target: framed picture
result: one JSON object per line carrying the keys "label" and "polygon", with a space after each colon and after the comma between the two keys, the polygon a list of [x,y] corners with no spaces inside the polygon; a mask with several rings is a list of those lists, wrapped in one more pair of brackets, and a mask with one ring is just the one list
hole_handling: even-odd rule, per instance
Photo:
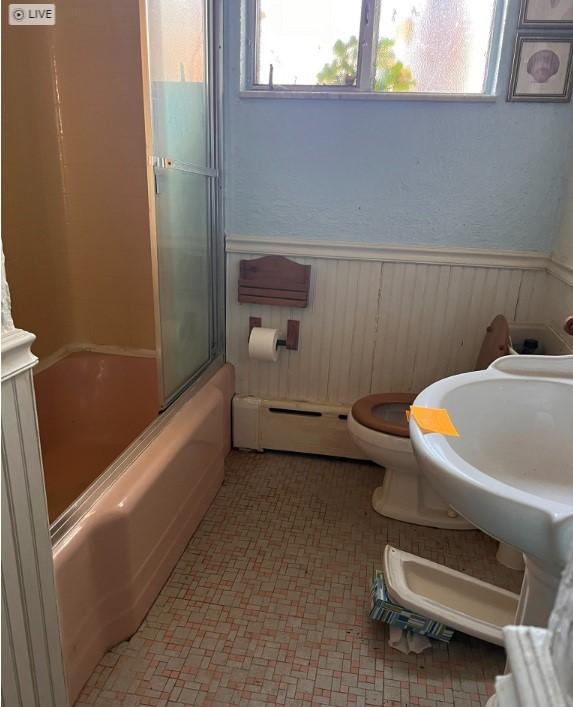
{"label": "framed picture", "polygon": [[531,35],[518,32],[515,45],[512,69],[507,99],[509,101],[567,102],[571,99],[572,85],[573,50],[573,36],[545,35]]}
{"label": "framed picture", "polygon": [[554,27],[562,29],[573,27],[573,0],[521,0],[520,25],[523,27],[543,27],[545,28]]}

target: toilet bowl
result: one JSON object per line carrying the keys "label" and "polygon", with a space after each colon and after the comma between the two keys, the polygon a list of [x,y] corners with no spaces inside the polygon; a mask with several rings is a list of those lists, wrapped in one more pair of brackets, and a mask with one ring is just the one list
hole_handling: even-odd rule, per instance
{"label": "toilet bowl", "polygon": [[[410,441],[408,421],[405,414],[416,397],[417,393],[380,393],[366,396],[355,402],[348,417],[348,430],[355,444],[370,459],[385,468],[383,484],[374,491],[372,498],[373,509],[382,515],[409,523],[445,529],[473,529],[471,525],[448,506],[434,490],[418,468]],[[506,318],[498,314],[488,327],[476,363],[475,370],[485,369],[496,359],[509,353],[509,327]]]}
{"label": "toilet bowl", "polygon": [[437,494],[419,471],[410,440],[405,411],[414,400],[415,394],[396,393],[367,396],[354,405],[348,417],[348,428],[355,444],[372,460],[386,469],[382,486],[375,489],[372,498],[372,505],[377,512],[388,517],[415,524],[448,529],[469,529],[473,527],[464,519],[456,514]]}

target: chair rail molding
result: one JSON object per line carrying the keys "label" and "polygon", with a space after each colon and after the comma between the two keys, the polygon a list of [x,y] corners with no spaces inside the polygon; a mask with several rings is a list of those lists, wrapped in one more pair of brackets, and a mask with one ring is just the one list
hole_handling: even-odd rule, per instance
{"label": "chair rail molding", "polygon": [[53,567],[53,560],[43,476],[32,374],[37,358],[29,349],[35,338],[33,334],[17,329],[3,330],[1,375],[2,387],[2,634],[2,705],[28,707],[65,707],[69,706],[62,656]]}
{"label": "chair rail molding", "polygon": [[573,286],[573,266],[558,259],[553,256],[549,258],[547,270],[549,274],[568,285]]}
{"label": "chair rail molding", "polygon": [[358,241],[312,240],[266,236],[255,236],[227,234],[225,240],[227,253],[239,253],[257,255],[280,255],[296,257],[328,258],[342,260],[353,260],[444,265],[460,265],[477,267],[514,268],[525,270],[547,270],[549,259],[547,254],[534,251],[506,251],[494,249],[448,248],[433,246],[403,246],[387,243],[367,243]]}

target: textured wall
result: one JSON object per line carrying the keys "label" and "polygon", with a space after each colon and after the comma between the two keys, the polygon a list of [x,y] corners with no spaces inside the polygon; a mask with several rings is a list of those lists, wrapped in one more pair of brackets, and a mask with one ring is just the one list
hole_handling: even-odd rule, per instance
{"label": "textured wall", "polygon": [[225,40],[226,78],[226,229],[228,233],[394,243],[550,251],[557,233],[560,207],[569,160],[573,152],[573,104],[510,104],[505,101],[519,1],[510,0],[497,99],[495,103],[384,101],[282,100],[239,98],[240,48],[240,2],[228,3]]}
{"label": "textured wall", "polygon": [[3,231],[6,265],[16,325],[38,334],[34,350],[42,359],[67,343],[96,344],[133,348],[154,348],[153,309],[140,60],[138,0],[86,0],[62,0],[58,4],[57,24],[53,27],[6,28],[4,53],[4,213]]}
{"label": "textured wall", "polygon": [[570,166],[570,171],[568,183],[568,187],[562,209],[560,230],[558,239],[555,248],[554,256],[560,261],[573,267],[573,159]]}

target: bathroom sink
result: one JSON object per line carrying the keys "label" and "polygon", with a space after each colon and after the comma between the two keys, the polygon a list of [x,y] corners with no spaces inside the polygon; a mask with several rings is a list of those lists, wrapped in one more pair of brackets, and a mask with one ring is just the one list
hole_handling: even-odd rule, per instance
{"label": "bathroom sink", "polygon": [[447,409],[459,432],[459,437],[449,437],[436,433],[423,433],[413,419],[410,423],[411,439],[419,465],[435,488],[459,514],[488,534],[521,550],[542,575],[558,578],[567,558],[567,550],[573,539],[573,356],[507,356],[497,360],[487,370],[453,376],[431,385],[416,398],[415,405]]}

